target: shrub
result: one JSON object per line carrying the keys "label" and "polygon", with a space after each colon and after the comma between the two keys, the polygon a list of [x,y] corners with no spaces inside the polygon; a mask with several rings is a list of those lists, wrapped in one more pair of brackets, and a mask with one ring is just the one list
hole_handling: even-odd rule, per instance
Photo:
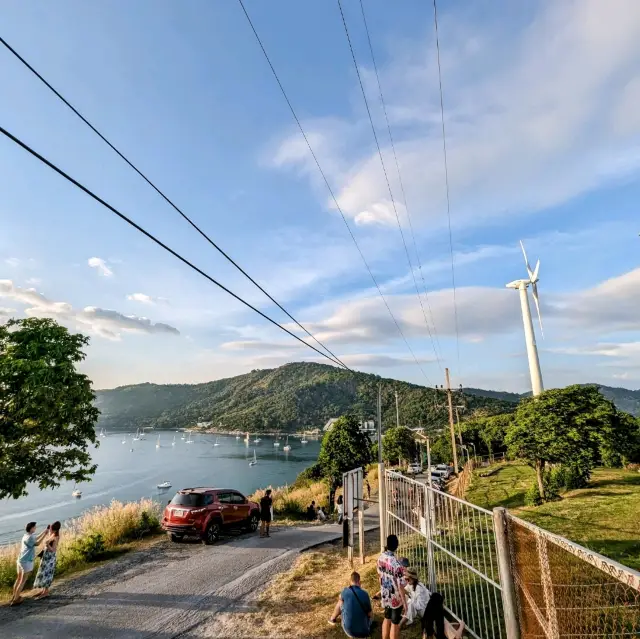
{"label": "shrub", "polygon": [[323,478],[323,473],[321,465],[317,462],[301,472],[291,486],[295,488],[308,486],[311,483],[319,481]]}
{"label": "shrub", "polygon": [[524,497],[525,505],[530,506],[537,506],[542,504],[542,500],[537,484],[534,483],[526,492]]}
{"label": "shrub", "polygon": [[567,465],[565,469],[565,485],[568,490],[583,488],[587,486],[591,473],[591,469],[580,464],[573,463]]}
{"label": "shrub", "polygon": [[104,554],[106,550],[106,546],[103,536],[99,533],[93,533],[86,537],[79,538],[71,547],[72,552],[77,553],[82,560],[89,562],[97,560],[100,556]]}
{"label": "shrub", "polygon": [[562,466],[556,466],[549,471],[544,477],[545,499],[549,501],[559,499],[560,492],[566,487],[566,469]]}

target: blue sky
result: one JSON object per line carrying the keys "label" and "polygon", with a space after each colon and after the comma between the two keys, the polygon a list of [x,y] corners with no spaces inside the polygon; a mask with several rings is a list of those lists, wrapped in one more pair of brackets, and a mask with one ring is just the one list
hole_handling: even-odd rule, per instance
{"label": "blue sky", "polygon": [[[2,35],[214,239],[317,336],[354,368],[424,384],[442,383],[442,367],[450,366],[456,384],[525,391],[529,385],[518,297],[503,285],[526,274],[518,243],[523,238],[531,261],[541,259],[540,286],[546,339],[538,338],[545,386],[591,381],[637,388],[640,384],[640,248],[638,204],[640,193],[640,6],[635,0],[530,2],[508,5],[440,1],[439,12],[459,330],[459,365],[454,321],[433,19],[428,3],[364,1],[407,199],[403,202],[358,2],[344,0],[345,13],[412,261],[417,263],[406,211],[411,217],[429,296],[423,300],[441,358],[436,361],[415,290],[336,3],[247,0],[246,5],[358,241],[427,377],[417,367],[387,312],[310,157],[238,3],[231,1],[100,3],[9,0],[3,7]],[[99,388],[139,382],[199,382],[317,356],[242,307],[3,138],[0,142],[0,316],[46,315],[92,336],[84,368]],[[4,49],[0,49],[1,124],[238,293],[281,322],[288,319],[208,245],[130,169]]]}

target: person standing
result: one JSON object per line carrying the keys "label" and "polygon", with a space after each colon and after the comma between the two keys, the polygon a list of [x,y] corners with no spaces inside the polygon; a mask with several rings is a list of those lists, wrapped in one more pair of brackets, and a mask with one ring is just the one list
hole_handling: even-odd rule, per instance
{"label": "person standing", "polygon": [[272,506],[273,502],[271,489],[267,489],[260,501],[260,517],[261,521],[260,532],[260,537],[270,537],[270,525],[272,518]]}
{"label": "person standing", "polygon": [[369,482],[367,478],[365,481],[365,482],[367,493],[367,499],[370,500],[371,496],[371,487]]}
{"label": "person standing", "polygon": [[407,583],[405,577],[403,565],[395,554],[399,544],[397,536],[392,534],[387,537],[385,550],[379,557],[377,561],[377,571],[380,582],[381,603],[384,610],[384,621],[382,627],[382,639],[398,639],[400,635],[400,625],[402,620],[405,603],[404,589]]}
{"label": "person standing", "polygon": [[340,495],[337,500],[337,518],[338,518],[337,522],[340,526],[343,522],[344,514],[344,504],[343,495]]}
{"label": "person standing", "polygon": [[307,519],[311,521],[315,521],[317,518],[317,512],[316,508],[315,501],[313,500],[310,505],[307,509]]}
{"label": "person standing", "polygon": [[29,522],[26,527],[25,532],[21,541],[21,546],[17,562],[17,577],[13,589],[12,599],[10,605],[15,605],[22,602],[21,593],[30,574],[33,570],[35,558],[35,549],[42,541],[49,531],[49,527],[37,536],[35,535],[36,527],[36,522]]}
{"label": "person standing", "polygon": [[59,544],[61,523],[57,521],[50,526],[48,535],[45,540],[45,547],[36,577],[34,581],[34,589],[38,589],[41,591],[35,597],[39,599],[45,598],[49,596],[49,589],[54,577],[57,559],[57,549]]}

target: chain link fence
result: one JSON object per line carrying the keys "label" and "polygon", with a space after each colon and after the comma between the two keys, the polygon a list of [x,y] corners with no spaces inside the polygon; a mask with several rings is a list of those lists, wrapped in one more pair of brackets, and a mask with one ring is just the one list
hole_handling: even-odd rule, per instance
{"label": "chain link fence", "polygon": [[597,639],[640,637],[640,574],[609,559],[509,514],[507,518],[512,571],[517,597],[521,639],[543,638],[548,639],[590,638]]}

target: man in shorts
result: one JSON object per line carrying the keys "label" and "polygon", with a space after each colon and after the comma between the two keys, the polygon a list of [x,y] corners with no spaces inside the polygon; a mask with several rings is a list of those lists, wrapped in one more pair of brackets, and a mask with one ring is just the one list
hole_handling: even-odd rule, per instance
{"label": "man in shorts", "polygon": [[400,624],[402,620],[405,603],[405,594],[404,589],[407,584],[405,574],[405,568],[395,554],[400,542],[396,535],[388,535],[385,550],[377,560],[377,571],[380,581],[381,601],[384,612],[384,621],[382,627],[382,639],[400,639]]}
{"label": "man in shorts", "polygon": [[17,577],[13,589],[13,593],[11,601],[12,606],[22,602],[21,593],[28,578],[34,567],[35,555],[35,549],[42,541],[49,531],[49,526],[36,538],[36,522],[29,522],[26,527],[26,531],[22,538],[20,552],[17,561]]}
{"label": "man in shorts", "polygon": [[270,537],[271,510],[273,501],[271,495],[273,490],[267,489],[264,496],[260,499],[260,517],[261,521],[260,534],[261,537]]}

